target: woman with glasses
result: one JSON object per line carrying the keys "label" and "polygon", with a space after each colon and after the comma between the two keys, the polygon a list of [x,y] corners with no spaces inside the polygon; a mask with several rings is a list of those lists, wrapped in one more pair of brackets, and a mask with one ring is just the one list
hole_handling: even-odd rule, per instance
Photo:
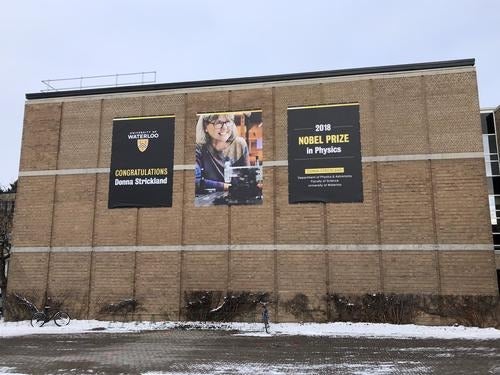
{"label": "woman with glasses", "polygon": [[244,138],[237,135],[236,128],[234,121],[234,114],[213,114],[209,115],[199,115],[196,131],[196,169],[195,173],[196,193],[205,193],[211,191],[225,191],[229,189],[229,184],[224,182],[224,169],[226,165],[233,167],[250,165],[248,147]]}

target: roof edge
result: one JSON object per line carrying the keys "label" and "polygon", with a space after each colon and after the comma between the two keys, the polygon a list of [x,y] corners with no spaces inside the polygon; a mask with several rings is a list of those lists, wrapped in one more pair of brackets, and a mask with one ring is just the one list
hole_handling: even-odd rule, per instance
{"label": "roof edge", "polygon": [[79,90],[58,91],[34,93],[26,93],[26,100],[67,97],[96,95],[135,92],[142,92],[175,89],[195,88],[200,87],[221,86],[262,83],[296,80],[324,78],[357,75],[411,71],[462,67],[475,65],[475,58],[466,59],[396,65],[356,68],[298,73],[273,75],[222,79],[206,80],[156,84],[113,87]]}

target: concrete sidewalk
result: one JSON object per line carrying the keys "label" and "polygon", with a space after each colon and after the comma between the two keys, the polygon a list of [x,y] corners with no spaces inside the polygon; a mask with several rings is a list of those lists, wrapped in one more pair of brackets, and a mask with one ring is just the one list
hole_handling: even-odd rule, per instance
{"label": "concrete sidewalk", "polygon": [[0,338],[0,374],[179,374],[391,374],[500,374],[500,342],[496,340],[481,341],[463,340],[338,338],[297,336],[269,336],[265,337],[241,336],[231,332],[187,330],[173,330],[115,334],[99,332],[84,334],[47,335]]}

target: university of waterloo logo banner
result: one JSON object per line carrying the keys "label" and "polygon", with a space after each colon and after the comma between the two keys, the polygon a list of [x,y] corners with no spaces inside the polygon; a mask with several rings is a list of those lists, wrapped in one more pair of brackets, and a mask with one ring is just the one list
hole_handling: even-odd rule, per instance
{"label": "university of waterloo logo banner", "polygon": [[152,117],[120,118],[113,121],[113,129],[111,163],[109,182],[109,191],[108,208],[133,207],[172,207],[174,141],[174,132],[175,118],[171,116],[156,116]]}
{"label": "university of waterloo logo banner", "polygon": [[142,152],[146,151],[147,148],[149,143],[149,139],[138,139],[137,142],[137,146],[140,152]]}

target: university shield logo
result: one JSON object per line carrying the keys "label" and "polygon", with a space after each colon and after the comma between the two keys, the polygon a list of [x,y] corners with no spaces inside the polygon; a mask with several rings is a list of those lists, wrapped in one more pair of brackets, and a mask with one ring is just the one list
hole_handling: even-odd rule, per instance
{"label": "university shield logo", "polygon": [[149,143],[149,139],[137,139],[137,146],[140,152],[144,152],[147,148]]}

